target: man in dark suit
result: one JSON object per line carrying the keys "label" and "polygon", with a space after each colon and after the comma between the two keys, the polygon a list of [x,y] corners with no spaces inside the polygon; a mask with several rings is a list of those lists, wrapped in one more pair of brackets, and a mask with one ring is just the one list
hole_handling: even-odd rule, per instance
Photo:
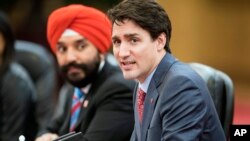
{"label": "man in dark suit", "polygon": [[63,93],[60,94],[59,105],[55,115],[52,121],[45,130],[40,132],[41,136],[36,139],[38,141],[47,141],[55,139],[60,136],[73,131],[78,132],[82,132],[86,141],[128,141],[132,133],[134,124],[132,100],[133,89],[135,85],[134,81],[129,81],[124,79],[118,66],[111,65],[107,60],[105,55],[111,45],[111,24],[105,14],[94,8],[89,7],[82,5],[76,4],[60,8],[52,12],[48,19],[47,36],[51,49],[55,53],[62,75],[71,85],[65,85]]}
{"label": "man in dark suit", "polygon": [[196,73],[187,65],[179,61],[172,55],[169,47],[169,43],[171,34],[171,24],[167,14],[163,8],[153,0],[125,0],[107,12],[113,24],[112,31],[113,52],[118,61],[121,68],[126,79],[134,79],[138,81],[137,90],[134,94],[135,128],[130,141],[219,141],[225,141],[225,136],[213,103],[205,83],[200,76]]}

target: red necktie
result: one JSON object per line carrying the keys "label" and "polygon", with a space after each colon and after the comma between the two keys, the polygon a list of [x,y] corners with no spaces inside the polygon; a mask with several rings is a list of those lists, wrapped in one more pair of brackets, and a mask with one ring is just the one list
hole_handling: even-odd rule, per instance
{"label": "red necktie", "polygon": [[139,117],[140,124],[142,121],[143,112],[144,106],[144,102],[146,94],[140,87],[137,94],[137,109]]}

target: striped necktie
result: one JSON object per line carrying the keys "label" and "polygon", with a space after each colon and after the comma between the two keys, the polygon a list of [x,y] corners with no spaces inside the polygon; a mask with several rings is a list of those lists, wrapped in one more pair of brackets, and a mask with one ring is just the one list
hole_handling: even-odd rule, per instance
{"label": "striped necktie", "polygon": [[70,131],[73,131],[75,128],[76,123],[78,119],[80,112],[82,103],[85,95],[84,94],[79,88],[75,88],[74,90],[74,94],[72,100],[71,112],[70,127]]}
{"label": "striped necktie", "polygon": [[140,124],[142,121],[142,119],[144,107],[144,102],[146,94],[140,87],[137,94],[137,109],[139,117]]}

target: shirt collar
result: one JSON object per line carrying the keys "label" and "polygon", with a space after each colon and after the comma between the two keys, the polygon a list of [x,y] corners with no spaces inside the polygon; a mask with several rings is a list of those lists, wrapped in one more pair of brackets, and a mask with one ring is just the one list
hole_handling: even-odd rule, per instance
{"label": "shirt collar", "polygon": [[101,72],[102,68],[103,69],[105,62],[104,60],[101,60],[98,70],[98,72]]}
{"label": "shirt collar", "polygon": [[146,94],[148,89],[148,88],[154,73],[156,69],[157,68],[155,68],[146,79],[143,83],[139,83],[139,88],[141,88]]}
{"label": "shirt collar", "polygon": [[88,94],[89,90],[90,90],[91,84],[88,84],[88,85],[82,88],[81,87],[81,91],[85,94]]}

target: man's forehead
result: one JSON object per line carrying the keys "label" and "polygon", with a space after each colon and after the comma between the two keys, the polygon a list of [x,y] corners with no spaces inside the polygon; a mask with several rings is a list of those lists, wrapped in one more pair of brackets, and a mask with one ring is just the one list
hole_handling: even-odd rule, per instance
{"label": "man's forehead", "polygon": [[57,44],[67,44],[65,43],[69,44],[68,43],[72,44],[82,42],[87,42],[87,39],[85,38],[81,35],[69,35],[65,36],[61,36],[58,41]]}
{"label": "man's forehead", "polygon": [[73,30],[68,28],[69,29],[67,29],[62,33],[61,37],[69,36],[73,36],[80,35],[79,33]]}

